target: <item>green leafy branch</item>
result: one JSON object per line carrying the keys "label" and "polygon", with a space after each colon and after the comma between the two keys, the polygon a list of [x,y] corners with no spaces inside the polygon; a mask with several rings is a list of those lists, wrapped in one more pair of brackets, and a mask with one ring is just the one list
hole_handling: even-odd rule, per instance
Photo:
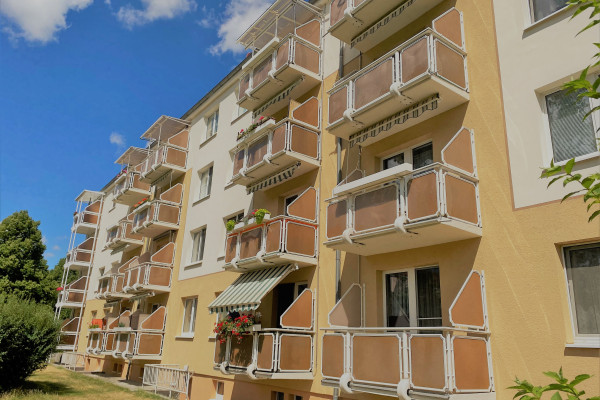
{"label": "green leafy branch", "polygon": [[514,379],[517,385],[507,388],[517,390],[517,392],[512,399],[527,400],[539,400],[547,392],[555,392],[549,400],[600,400],[600,396],[589,397],[585,399],[581,396],[585,395],[585,391],[576,389],[576,385],[592,377],[587,374],[577,375],[574,379],[570,381],[563,376],[562,367],[558,373],[550,371],[543,374],[551,378],[556,382],[545,386],[535,386],[526,380]]}

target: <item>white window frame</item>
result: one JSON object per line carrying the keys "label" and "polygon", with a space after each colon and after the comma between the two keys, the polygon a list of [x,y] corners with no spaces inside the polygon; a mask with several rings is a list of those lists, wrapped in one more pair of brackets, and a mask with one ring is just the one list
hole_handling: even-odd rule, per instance
{"label": "white window frame", "polygon": [[[223,218],[224,239],[222,252],[221,255],[223,257],[225,256],[225,252],[227,244],[227,240],[228,232],[226,226],[227,222],[231,219],[235,219],[236,223],[241,221],[243,218],[245,214],[243,210],[241,210],[237,212],[229,215],[229,216]],[[238,222],[238,217],[240,217],[241,215],[241,217]]]}
{"label": "white window frame", "polygon": [[[195,322],[197,315],[197,309],[198,297],[190,297],[188,298],[183,298],[183,316],[181,328],[181,337],[193,338],[195,333]],[[192,320],[190,320],[190,324],[191,330],[187,332],[184,331],[184,328],[186,320],[189,317],[186,312],[188,300],[193,302],[191,310]]]}
{"label": "white window frame", "polygon": [[573,292],[570,287],[567,271],[569,262],[567,255],[568,250],[573,249],[580,249],[600,246],[600,242],[596,242],[594,243],[590,243],[579,245],[568,245],[562,247],[562,252],[564,275],[567,294],[568,304],[572,331],[574,340],[574,344],[566,344],[566,347],[587,348],[600,348],[600,334],[579,334],[577,331],[577,327],[575,306],[575,302],[573,298]]}
{"label": "white window frame", "polygon": [[413,149],[420,147],[427,144],[431,144],[433,150],[433,140],[427,140],[417,144],[393,153],[383,156],[378,156],[380,159],[379,172],[384,171],[384,160],[395,156],[404,153],[404,163],[410,164],[413,170]]}
{"label": "white window frame", "polygon": [[[207,228],[208,227],[204,226],[191,232],[192,239],[192,243],[190,257],[190,264],[197,264],[202,262],[204,258],[205,248],[206,248]],[[196,243],[196,239],[197,235],[201,235],[203,233],[202,246],[200,254],[200,258],[198,260],[198,253],[194,258],[194,253],[197,247]]]}
{"label": "white window frame", "polygon": [[[212,188],[212,183],[214,174],[214,170],[213,165],[211,165],[199,171],[198,170],[199,185],[197,193],[197,197],[196,202],[210,197]],[[206,186],[203,184],[205,178],[206,180]]]}
{"label": "white window frame", "polygon": [[[418,310],[417,305],[418,301],[416,283],[416,271],[421,269],[440,268],[438,264],[430,265],[411,268],[400,269],[387,271],[383,271],[382,278],[383,318],[384,326],[388,327],[387,314],[386,287],[386,276],[397,273],[406,272],[408,280],[409,313],[410,327],[419,328],[418,323]],[[442,285],[440,280],[440,291]],[[443,320],[443,312],[442,314],[442,322]]]}
{"label": "white window frame", "polygon": [[219,110],[217,109],[206,118],[206,126],[205,141],[208,140],[214,136],[218,133],[219,115]]}
{"label": "white window frame", "polygon": [[306,285],[306,289],[310,289],[308,281],[301,281],[299,282],[294,282],[294,299],[298,298],[300,296],[301,292],[299,292],[299,289],[301,285]]}
{"label": "white window frame", "polygon": [[[543,161],[544,165],[549,165],[554,156],[552,144],[552,139],[546,102],[546,96],[559,92],[562,90],[562,85],[539,93],[539,101],[542,108],[543,134],[544,148]],[[587,117],[592,119],[592,125],[595,132],[596,140],[600,139],[600,112],[596,111],[591,114]],[[600,157],[600,151],[597,151],[584,155],[576,157],[574,161],[578,162],[598,157]],[[590,109],[600,105],[600,100],[593,99],[589,99],[590,105]],[[555,162],[555,165],[560,166],[566,164],[568,160]],[[588,76],[588,79],[592,79],[594,76]]]}
{"label": "white window frame", "polygon": [[236,106],[234,109],[232,116],[232,122],[230,123],[233,123],[245,115],[249,110],[246,109],[236,104]]}
{"label": "white window frame", "polygon": [[569,7],[565,6],[558,10],[536,21],[534,17],[534,8],[531,0],[525,0],[525,4],[524,8],[525,12],[524,19],[525,24],[525,28],[528,28],[532,26],[540,24],[548,20],[561,13],[565,12]]}

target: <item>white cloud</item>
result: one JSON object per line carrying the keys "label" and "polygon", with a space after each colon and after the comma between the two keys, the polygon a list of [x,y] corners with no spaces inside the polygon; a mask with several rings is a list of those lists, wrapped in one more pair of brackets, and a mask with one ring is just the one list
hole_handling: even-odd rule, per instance
{"label": "white cloud", "polygon": [[219,55],[229,51],[238,54],[244,51],[244,47],[237,43],[238,39],[263,12],[272,4],[272,0],[229,0],[225,10],[224,18],[219,27],[218,34],[220,41],[209,48],[210,53],[214,55]]}
{"label": "white cloud", "polygon": [[56,39],[57,32],[68,27],[66,20],[67,15],[71,10],[78,11],[82,10],[92,4],[93,0],[0,0],[0,13],[3,17],[3,31],[8,34],[15,40],[22,38],[30,42],[35,42],[44,44]]}
{"label": "white cloud", "polygon": [[46,256],[44,257],[50,258],[54,258],[55,256],[55,254],[50,252],[46,252],[44,255]]}
{"label": "white cloud", "polygon": [[207,9],[206,5],[201,7],[200,14],[202,15],[202,19],[196,21],[197,24],[203,28],[207,29],[210,28],[216,24],[218,24],[218,20],[214,10],[212,9]]}
{"label": "white cloud", "polygon": [[119,151],[125,147],[125,140],[124,136],[116,132],[112,132],[109,137],[109,139],[110,143],[116,145]]}
{"label": "white cloud", "polygon": [[42,244],[46,245],[47,243],[48,242],[46,237],[44,236],[42,236]]}
{"label": "white cloud", "polygon": [[125,25],[128,29],[154,21],[158,19],[171,19],[188,12],[196,10],[197,5],[194,0],[141,0],[142,4],[142,9],[135,8],[130,4],[120,7],[116,15],[118,20]]}
{"label": "white cloud", "polygon": [[57,251],[61,250],[60,249],[60,246],[56,245],[55,244],[52,248],[52,250]]}

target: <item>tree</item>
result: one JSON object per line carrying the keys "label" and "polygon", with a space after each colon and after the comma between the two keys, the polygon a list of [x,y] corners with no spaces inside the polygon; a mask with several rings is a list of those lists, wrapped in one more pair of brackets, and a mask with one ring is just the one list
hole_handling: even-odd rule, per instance
{"label": "tree", "polygon": [[[586,374],[582,374],[577,376],[571,381],[564,377],[562,371],[561,367],[558,373],[550,371],[543,374],[551,378],[556,382],[545,386],[535,386],[526,380],[515,379],[516,386],[508,387],[517,391],[513,398],[517,398],[520,400],[539,400],[547,392],[555,392],[549,400],[563,400],[563,397],[568,400],[584,400],[585,391],[580,390],[575,387],[592,376]],[[586,400],[600,400],[599,396],[587,397]]]}
{"label": "tree", "polygon": [[[587,212],[594,208],[589,218],[588,223],[600,215],[600,173],[595,173],[584,177],[578,173],[572,173],[575,162],[575,157],[564,165],[560,166],[555,166],[553,160],[549,167],[543,169],[541,178],[553,178],[548,184],[548,187],[558,181],[562,180],[564,186],[573,181],[581,187],[581,189],[570,192],[562,198],[561,202],[574,195],[579,194],[583,194],[584,203],[587,203]],[[587,78],[589,69],[600,65],[600,51],[593,56],[595,62],[583,70],[579,78],[566,83],[563,87],[570,92],[576,92],[579,99],[600,99],[600,76],[597,76],[594,82],[590,82]],[[569,0],[567,4],[571,8],[576,8],[576,10],[571,18],[574,18],[586,10],[591,10],[590,21],[578,34],[600,24],[600,0]],[[594,106],[583,118],[589,118],[592,113],[596,111],[600,111],[600,106]],[[600,50],[600,43],[593,44]],[[600,141],[598,144],[600,149]]]}
{"label": "tree", "polygon": [[0,392],[20,386],[26,378],[36,370],[44,367],[46,361],[52,352],[56,349],[60,327],[59,321],[55,321],[52,309],[48,306],[20,298],[14,295],[0,294]]}
{"label": "tree", "polygon": [[56,298],[56,287],[48,281],[48,267],[43,255],[46,248],[42,241],[42,235],[38,227],[41,222],[32,220],[27,211],[18,211],[4,219],[0,224],[0,293],[11,293],[24,298],[28,298],[36,302],[53,305]]}

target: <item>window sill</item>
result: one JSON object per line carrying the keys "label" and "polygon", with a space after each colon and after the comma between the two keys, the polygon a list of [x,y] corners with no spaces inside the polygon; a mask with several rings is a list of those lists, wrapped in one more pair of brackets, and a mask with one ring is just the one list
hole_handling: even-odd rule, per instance
{"label": "window sill", "polygon": [[193,206],[194,206],[200,203],[209,198],[210,198],[210,194],[208,195],[207,195],[199,199],[195,200],[194,201],[192,205]]}
{"label": "window sill", "polygon": [[202,261],[192,262],[191,262],[187,264],[184,266],[184,270],[187,269],[198,267],[202,266],[203,261],[201,260]]}
{"label": "window sill", "polygon": [[251,111],[250,110],[246,110],[245,112],[234,118],[233,119],[231,122],[232,125],[241,119],[247,114]]}
{"label": "window sill", "polygon": [[[599,158],[600,158],[600,152],[594,152],[588,154],[576,157],[575,160],[576,163],[581,162],[592,159]],[[563,166],[570,160],[567,160],[563,161],[554,163],[555,166]]]}
{"label": "window sill", "polygon": [[523,28],[524,33],[527,33],[539,27],[549,21],[559,16],[568,12],[569,11],[573,11],[568,7],[564,7],[559,10],[558,10],[551,14],[537,21],[533,22]]}
{"label": "window sill", "polygon": [[200,143],[199,148],[201,148],[203,147],[217,136],[217,132],[210,137],[206,139],[202,142]]}
{"label": "window sill", "polygon": [[589,339],[585,340],[581,339],[577,340],[576,339],[574,343],[569,343],[565,344],[566,349],[567,348],[581,348],[596,349],[600,349],[600,337],[596,339]]}
{"label": "window sill", "polygon": [[190,341],[194,339],[194,335],[179,335],[175,337],[175,340],[188,340]]}

